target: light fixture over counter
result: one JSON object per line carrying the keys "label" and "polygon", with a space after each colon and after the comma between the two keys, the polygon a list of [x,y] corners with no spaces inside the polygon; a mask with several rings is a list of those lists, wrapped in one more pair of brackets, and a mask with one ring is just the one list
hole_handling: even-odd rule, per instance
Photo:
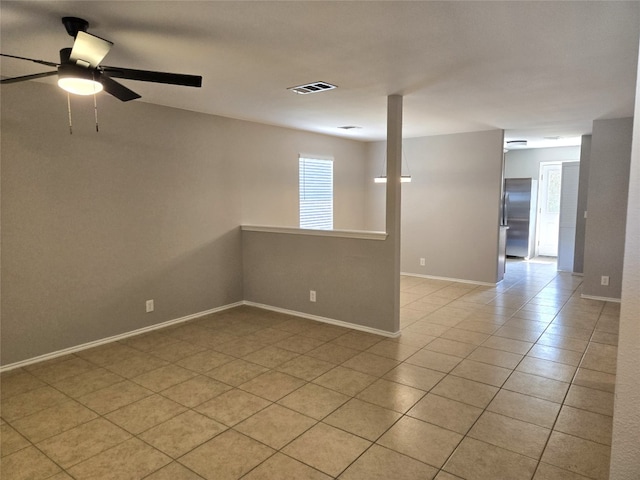
{"label": "light fixture over counter", "polygon": [[[374,183],[387,183],[387,177],[386,175],[382,175],[374,178]],[[409,175],[402,175],[400,178],[400,182],[403,183],[410,183],[411,181],[411,176]]]}
{"label": "light fixture over counter", "polygon": [[[403,163],[406,163],[406,168],[409,175],[402,175],[401,173],[400,180],[401,183],[411,183],[412,179],[409,169],[408,161],[407,160],[403,149],[402,153],[402,157]],[[386,162],[386,158],[384,159],[382,170],[382,174],[374,178],[374,183],[387,183],[387,176],[385,173]]]}

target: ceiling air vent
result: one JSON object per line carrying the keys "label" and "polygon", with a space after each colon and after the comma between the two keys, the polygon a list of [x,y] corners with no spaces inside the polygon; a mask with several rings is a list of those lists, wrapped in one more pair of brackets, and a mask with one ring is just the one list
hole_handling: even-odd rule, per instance
{"label": "ceiling air vent", "polygon": [[315,82],[307,84],[293,87],[289,87],[288,90],[291,90],[299,94],[305,94],[316,93],[324,91],[331,90],[337,88],[335,85],[330,84],[326,82]]}

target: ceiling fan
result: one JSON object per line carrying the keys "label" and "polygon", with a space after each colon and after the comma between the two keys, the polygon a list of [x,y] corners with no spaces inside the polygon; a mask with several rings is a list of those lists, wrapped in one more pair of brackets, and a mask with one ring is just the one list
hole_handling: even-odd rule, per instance
{"label": "ceiling fan", "polygon": [[150,82],[196,87],[201,87],[202,80],[200,76],[132,69],[99,65],[112,47],[112,42],[85,32],[90,25],[86,20],[74,17],[63,17],[62,21],[68,34],[75,39],[72,48],[64,48],[60,50],[60,63],[52,62],[5,54],[0,54],[2,56],[24,60],[52,67],[57,67],[56,70],[11,78],[1,79],[0,84],[8,84],[56,75],[58,76],[58,85],[68,92],[81,95],[92,95],[103,90],[124,102],[140,98],[140,95],[113,79],[118,78]]}

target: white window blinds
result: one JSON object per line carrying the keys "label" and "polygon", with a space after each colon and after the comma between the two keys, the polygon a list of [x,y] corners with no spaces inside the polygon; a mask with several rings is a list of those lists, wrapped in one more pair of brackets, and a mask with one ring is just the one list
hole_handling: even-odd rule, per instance
{"label": "white window blinds", "polygon": [[305,158],[299,157],[299,187],[300,209],[300,228],[333,230],[333,160]]}

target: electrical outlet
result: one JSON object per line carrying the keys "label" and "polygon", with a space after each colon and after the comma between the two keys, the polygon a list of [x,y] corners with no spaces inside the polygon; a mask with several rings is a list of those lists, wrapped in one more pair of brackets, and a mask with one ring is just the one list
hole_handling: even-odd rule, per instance
{"label": "electrical outlet", "polygon": [[314,290],[310,290],[309,293],[309,298],[310,302],[316,302],[316,291]]}
{"label": "electrical outlet", "polygon": [[419,262],[420,266],[425,266],[426,264],[426,259],[424,258],[420,258]]}
{"label": "electrical outlet", "polygon": [[152,299],[146,301],[146,313],[149,313],[154,311],[154,300]]}
{"label": "electrical outlet", "polygon": [[601,276],[601,285],[604,286],[609,286],[609,276]]}

